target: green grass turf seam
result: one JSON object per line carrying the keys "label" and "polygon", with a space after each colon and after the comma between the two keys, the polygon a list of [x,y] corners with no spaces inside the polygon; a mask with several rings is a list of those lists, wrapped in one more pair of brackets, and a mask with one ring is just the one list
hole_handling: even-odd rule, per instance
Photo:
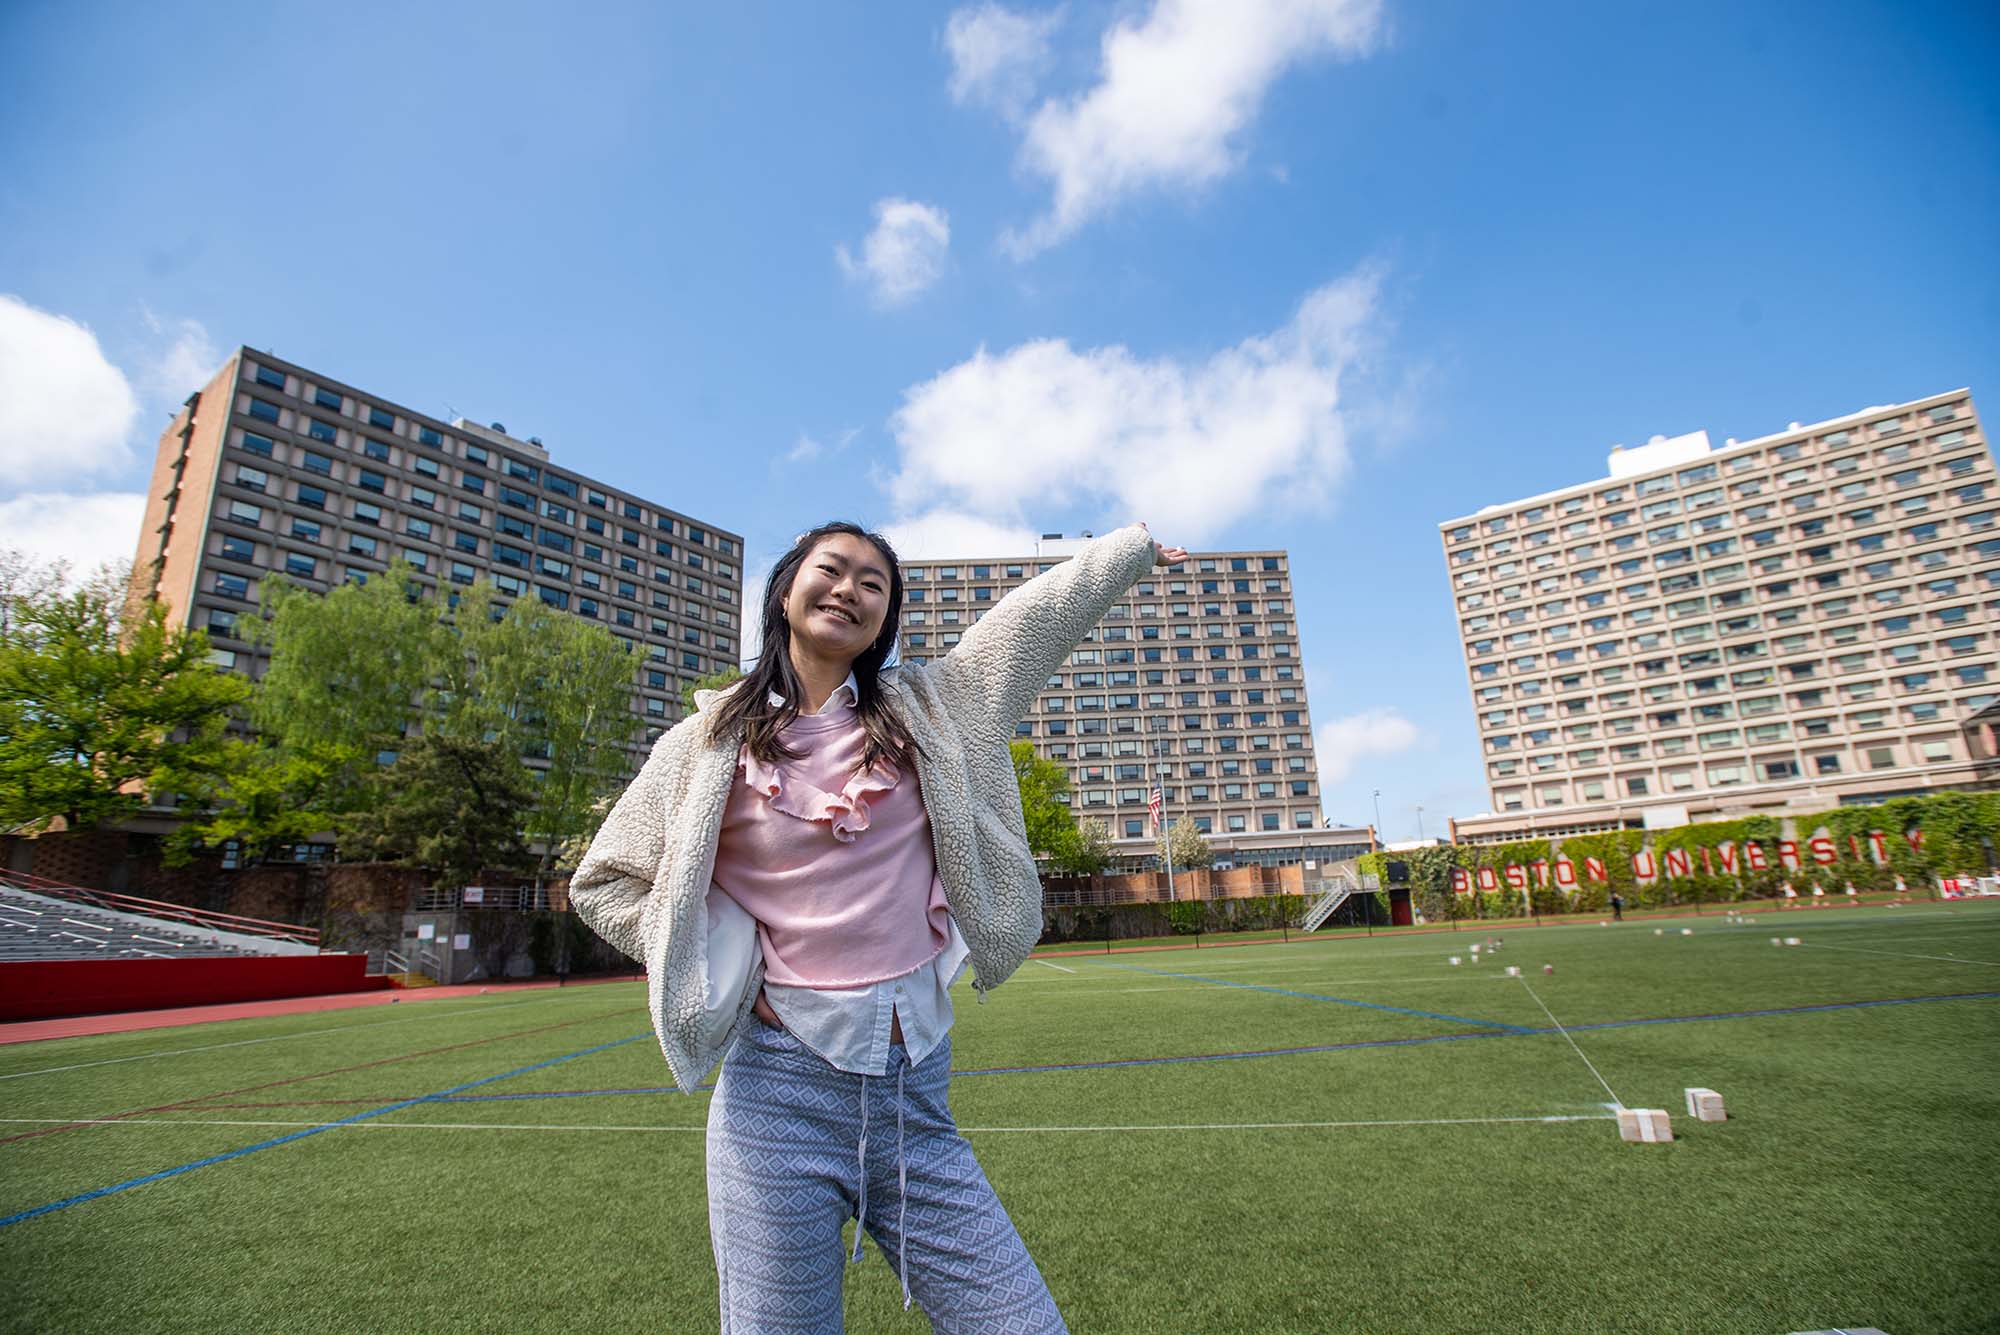
{"label": "green grass turf seam", "polygon": [[[144,1115],[193,1107],[211,1099],[224,1098],[381,1066],[537,1034],[626,1013],[622,1008],[504,1034],[491,1036],[328,1070],[293,1076],[245,1087],[215,1092],[167,1104],[133,1109],[96,1122],[78,1123],[74,1127],[99,1124],[119,1117]],[[57,1126],[0,1138],[1,1145],[53,1134],[73,1128],[69,1126]]]}
{"label": "green grass turf seam", "polygon": [[629,1044],[649,1036],[649,1032],[601,1044],[475,1080],[444,1090],[391,1104],[254,1144],[65,1198],[0,1218],[0,1229],[57,1211],[290,1143],[341,1127],[375,1118],[461,1092]]}
{"label": "green grass turf seam", "polygon": [[[1557,1036],[1559,1029],[1529,1028],[1514,1032],[1490,1030],[1215,1053],[1108,1059],[1090,1062],[960,1069],[953,1072],[953,1078],[1046,1073],[1229,1061],[1432,1044],[1466,1039]],[[2000,990],[1851,1001],[1680,1016],[1642,1017],[1568,1025],[1569,1032],[1740,1019],[1777,1018],[1847,1010],[1955,1001],[2000,999]],[[427,1101],[442,1103],[467,1103],[678,1094],[672,1086],[625,1087],[438,1096]],[[367,1098],[213,1104],[187,1111],[268,1109],[321,1106],[350,1106]],[[713,1089],[707,1084],[697,1086],[697,1092]]]}
{"label": "green grass turf seam", "polygon": [[1138,966],[1106,962],[1099,966],[1155,976],[1298,998],[1319,1002],[1390,1012],[1517,1033],[1532,1033],[1537,1031],[1526,1027],[1419,1009],[1403,1007],[1217,978],[1143,968]]}
{"label": "green grass turf seam", "polygon": [[[486,1014],[494,1010],[527,1004],[538,998],[523,998],[490,1005],[442,1008],[419,1015],[409,1015],[394,1019],[342,1025],[183,1048],[150,1052],[67,1065],[0,1074],[0,1082],[111,1065],[310,1037],[349,1033],[455,1015]],[[111,1038],[125,1036],[115,1033],[83,1036]],[[193,1027],[203,1022],[197,1021],[181,1027]]]}

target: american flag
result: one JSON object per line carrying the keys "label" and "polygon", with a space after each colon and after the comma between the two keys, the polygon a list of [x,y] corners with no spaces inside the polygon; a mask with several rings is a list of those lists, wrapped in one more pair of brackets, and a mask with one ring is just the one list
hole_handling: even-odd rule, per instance
{"label": "american flag", "polygon": [[1155,787],[1151,792],[1148,804],[1151,822],[1157,829],[1161,824],[1163,801],[1163,788]]}

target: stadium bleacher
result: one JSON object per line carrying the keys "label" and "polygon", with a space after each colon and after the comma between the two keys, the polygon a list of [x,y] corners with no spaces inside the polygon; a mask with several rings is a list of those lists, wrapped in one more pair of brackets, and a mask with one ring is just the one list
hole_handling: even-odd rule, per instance
{"label": "stadium bleacher", "polygon": [[[255,920],[226,920],[228,915],[207,915],[123,896],[92,894],[47,883],[24,889],[17,874],[0,874],[0,963],[85,959],[214,957],[317,953],[316,942],[240,930]],[[138,911],[150,907],[174,916]],[[82,902],[85,894],[97,902]]]}

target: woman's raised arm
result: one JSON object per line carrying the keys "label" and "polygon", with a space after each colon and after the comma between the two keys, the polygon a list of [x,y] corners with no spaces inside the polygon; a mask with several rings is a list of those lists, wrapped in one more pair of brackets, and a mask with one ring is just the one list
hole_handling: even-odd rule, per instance
{"label": "woman's raised arm", "polygon": [[1140,523],[1097,538],[1074,556],[1009,593],[967,630],[959,644],[941,661],[937,670],[986,700],[992,722],[1008,732],[1022,719],[1053,673],[1111,606],[1160,559],[1171,562],[1186,559],[1185,551],[1160,547]]}

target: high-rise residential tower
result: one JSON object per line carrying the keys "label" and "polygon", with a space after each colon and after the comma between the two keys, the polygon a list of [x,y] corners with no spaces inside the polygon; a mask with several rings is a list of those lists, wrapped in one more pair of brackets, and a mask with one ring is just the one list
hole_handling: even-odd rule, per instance
{"label": "high-rise residential tower", "polygon": [[1493,810],[1455,823],[1458,839],[1488,841],[1759,811],[1804,810],[1986,782],[1970,720],[1995,702],[2000,678],[2000,485],[1969,391],[1959,390],[1713,447],[1704,431],[1611,453],[1608,476],[1444,522],[1441,533]]}
{"label": "high-rise residential tower", "polygon": [[[1323,828],[1305,680],[1293,609],[1290,560],[1283,550],[1196,552],[1180,565],[1151,573],[1115,605],[1051,680],[1016,733],[1068,770],[1072,811],[1108,822],[1123,866],[1151,865],[1155,835],[1149,808],[1153,788],[1161,788],[1161,817],[1189,820],[1209,839],[1221,861],[1278,865],[1339,861],[1370,849],[1368,830]],[[1083,540],[1046,535],[1032,554],[907,562],[901,652],[911,661],[940,657],[984,611],[1011,590],[1075,553]]]}
{"label": "high-rise residential tower", "polygon": [[260,577],[272,571],[319,591],[381,571],[398,556],[432,585],[466,585],[485,575],[505,599],[531,598],[601,623],[631,649],[634,668],[632,707],[652,737],[679,716],[681,684],[738,662],[741,538],[701,520],[557,465],[538,440],[517,440],[500,427],[430,417],[325,375],[244,347],[185,403],[160,438],[133,573],[132,596],[163,600],[176,622],[208,630],[218,663],[255,675],[257,652],[237,635],[239,619],[254,613]]}

